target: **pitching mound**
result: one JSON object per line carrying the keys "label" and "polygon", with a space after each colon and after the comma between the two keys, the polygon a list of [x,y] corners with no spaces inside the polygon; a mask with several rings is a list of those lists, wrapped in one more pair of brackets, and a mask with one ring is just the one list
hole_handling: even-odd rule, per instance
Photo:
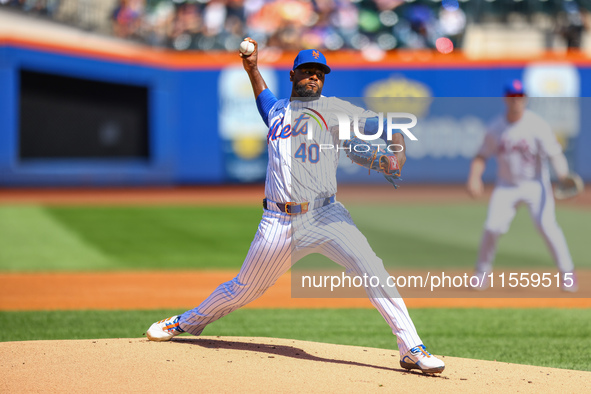
{"label": "pitching mound", "polygon": [[444,357],[447,366],[442,375],[428,376],[400,369],[398,351],[269,338],[227,337],[180,337],[171,342],[159,343],[141,339],[117,339],[11,342],[0,343],[1,362],[0,392],[172,392],[176,391],[209,392],[364,392],[382,387],[388,391],[414,391],[419,384],[422,392],[443,391],[554,392],[577,391],[588,383],[591,373],[449,357]]}

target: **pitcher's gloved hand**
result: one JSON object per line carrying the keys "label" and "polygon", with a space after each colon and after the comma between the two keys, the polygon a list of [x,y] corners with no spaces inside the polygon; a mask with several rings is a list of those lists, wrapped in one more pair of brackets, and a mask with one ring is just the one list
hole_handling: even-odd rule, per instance
{"label": "pitcher's gloved hand", "polygon": [[400,178],[400,167],[395,153],[390,152],[386,149],[386,145],[383,140],[367,141],[355,137],[349,140],[345,140],[343,144],[348,156],[354,163],[366,168],[377,171],[383,174],[387,181],[397,188],[398,186],[394,181]]}
{"label": "pitcher's gloved hand", "polygon": [[560,180],[554,191],[555,197],[560,200],[574,197],[579,194],[584,190],[584,182],[578,174],[573,173]]}

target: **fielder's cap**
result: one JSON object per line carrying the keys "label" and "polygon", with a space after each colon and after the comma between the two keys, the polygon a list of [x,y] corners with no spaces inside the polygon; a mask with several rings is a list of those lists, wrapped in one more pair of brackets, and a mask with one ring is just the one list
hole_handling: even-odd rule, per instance
{"label": "fielder's cap", "polygon": [[331,71],[330,67],[327,64],[325,56],[318,50],[314,49],[309,49],[307,50],[303,50],[299,52],[294,61],[293,70],[304,64],[316,64],[322,66],[326,74],[330,73]]}
{"label": "fielder's cap", "polygon": [[522,81],[518,79],[513,79],[508,81],[505,85],[504,90],[505,95],[525,95],[525,92]]}

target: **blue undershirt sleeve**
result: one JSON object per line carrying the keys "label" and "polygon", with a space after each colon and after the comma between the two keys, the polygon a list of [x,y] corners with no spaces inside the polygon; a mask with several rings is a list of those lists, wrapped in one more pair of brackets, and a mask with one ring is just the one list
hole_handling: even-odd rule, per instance
{"label": "blue undershirt sleeve", "polygon": [[278,100],[274,95],[269,89],[265,89],[264,91],[260,93],[256,100],[257,107],[260,115],[267,126],[268,126],[268,116],[269,112]]}

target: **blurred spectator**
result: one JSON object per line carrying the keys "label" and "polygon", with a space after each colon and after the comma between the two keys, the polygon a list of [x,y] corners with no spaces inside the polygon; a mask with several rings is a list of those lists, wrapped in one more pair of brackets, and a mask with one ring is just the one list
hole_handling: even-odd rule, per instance
{"label": "blurred spectator", "polygon": [[203,14],[204,24],[204,31],[203,31],[206,36],[215,36],[223,32],[227,11],[226,6],[224,0],[210,0],[205,7]]}
{"label": "blurred spectator", "polygon": [[188,49],[192,46],[197,35],[202,29],[202,17],[196,4],[188,3],[178,5],[175,11],[170,31],[170,40],[172,44],[172,47],[178,50],[184,50]]}
{"label": "blurred spectator", "polygon": [[32,12],[52,16],[55,14],[58,9],[60,4],[60,0],[0,0],[0,4],[4,4],[16,6],[22,8],[26,12]]}
{"label": "blurred spectator", "polygon": [[570,51],[575,51],[580,49],[582,41],[582,35],[588,28],[587,17],[587,13],[577,5],[576,1],[566,1],[562,3],[563,10],[559,15],[557,21],[559,34],[563,37],[566,42],[567,50]]}
{"label": "blurred spectator", "polygon": [[139,29],[141,25],[141,19],[143,15],[144,7],[144,0],[119,0],[117,7],[114,10],[112,14],[113,27],[113,31],[116,36],[123,38],[129,38],[134,36],[139,33]]}
{"label": "blurred spectator", "polygon": [[462,9],[460,8],[457,0],[443,0],[442,5],[439,11],[439,21],[442,34],[450,39],[455,47],[461,46],[461,42],[466,26],[466,15]]}
{"label": "blurred spectator", "polygon": [[143,35],[147,43],[154,46],[163,46],[168,45],[169,40],[169,36],[172,32],[176,13],[174,5],[172,2],[168,2],[160,1],[150,8],[147,8],[144,16],[143,31]]}
{"label": "blurred spectator", "polygon": [[435,41],[442,35],[440,31],[439,22],[436,18],[434,12],[427,6],[423,4],[413,4],[405,9],[404,15],[404,20],[396,25],[395,30],[400,38],[402,46],[409,48],[418,49],[435,48]]}
{"label": "blurred spectator", "polygon": [[[112,33],[117,37],[140,40],[150,45],[171,47],[180,50],[220,50],[235,51],[244,37],[250,36],[256,39],[262,48],[267,47],[283,50],[298,50],[312,47],[330,51],[349,48],[359,50],[386,51],[401,47],[418,48],[432,48],[439,35],[445,34],[458,42],[465,28],[466,18],[456,0],[443,0],[442,3],[453,1],[457,7],[453,10],[443,10],[437,13],[439,3],[429,0],[216,0],[111,0],[115,5],[110,15]],[[26,12],[44,13],[50,16],[54,15],[60,6],[60,0],[0,0],[0,4],[17,6]],[[74,8],[87,12],[98,12],[87,4],[93,0],[67,0],[68,5],[76,4]],[[73,23],[84,28],[90,28],[89,15],[77,15]]]}

